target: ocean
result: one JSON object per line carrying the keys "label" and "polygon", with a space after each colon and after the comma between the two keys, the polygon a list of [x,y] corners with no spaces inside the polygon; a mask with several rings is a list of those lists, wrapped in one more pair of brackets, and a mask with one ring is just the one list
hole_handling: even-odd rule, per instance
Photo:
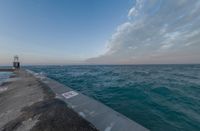
{"label": "ocean", "polygon": [[0,72],[0,85],[7,79],[9,78],[12,73],[10,72]]}
{"label": "ocean", "polygon": [[76,90],[101,102],[124,115],[153,131],[200,131],[200,65],[91,65],[89,66],[84,65],[80,66],[33,66],[25,67],[36,72],[41,72],[45,74],[49,77],[58,81]]}

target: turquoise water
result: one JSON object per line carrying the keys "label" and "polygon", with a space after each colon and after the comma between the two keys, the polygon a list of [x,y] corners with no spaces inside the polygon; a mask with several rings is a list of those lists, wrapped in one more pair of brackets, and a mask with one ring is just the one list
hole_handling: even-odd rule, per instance
{"label": "turquoise water", "polygon": [[7,79],[9,78],[12,73],[8,72],[0,72],[0,85]]}
{"label": "turquoise water", "polygon": [[40,66],[26,67],[37,72],[43,72],[48,76],[72,88],[98,100],[112,108],[153,131],[200,131],[200,65],[137,65],[123,66],[117,65],[119,66]]}

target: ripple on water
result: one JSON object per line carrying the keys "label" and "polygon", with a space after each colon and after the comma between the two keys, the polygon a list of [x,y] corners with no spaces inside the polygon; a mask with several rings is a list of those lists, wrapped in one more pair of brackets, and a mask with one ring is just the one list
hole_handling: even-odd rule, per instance
{"label": "ripple on water", "polygon": [[100,101],[137,122],[154,131],[161,131],[165,130],[170,131],[200,131],[200,100],[199,96],[200,92],[200,65],[126,65],[122,66],[65,66],[27,67],[37,72],[43,71],[48,76],[68,86]]}

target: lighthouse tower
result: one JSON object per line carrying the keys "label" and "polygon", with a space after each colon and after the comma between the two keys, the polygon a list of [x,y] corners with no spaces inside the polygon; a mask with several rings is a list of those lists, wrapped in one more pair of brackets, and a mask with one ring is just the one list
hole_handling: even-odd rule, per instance
{"label": "lighthouse tower", "polygon": [[16,54],[16,56],[14,56],[13,67],[15,69],[20,69],[20,65],[19,58]]}

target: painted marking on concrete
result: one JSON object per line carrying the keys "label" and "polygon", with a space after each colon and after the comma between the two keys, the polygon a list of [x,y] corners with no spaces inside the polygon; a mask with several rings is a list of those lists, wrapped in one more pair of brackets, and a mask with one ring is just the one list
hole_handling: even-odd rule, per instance
{"label": "painted marking on concrete", "polygon": [[68,91],[70,92],[66,92],[61,95],[63,96],[67,99],[71,98],[78,95],[78,93],[74,91]]}
{"label": "painted marking on concrete", "polygon": [[112,123],[111,122],[110,126],[106,127],[105,131],[111,131],[112,128],[114,124]]}
{"label": "painted marking on concrete", "polygon": [[87,116],[82,112],[78,112],[80,113],[78,114],[84,118]]}

